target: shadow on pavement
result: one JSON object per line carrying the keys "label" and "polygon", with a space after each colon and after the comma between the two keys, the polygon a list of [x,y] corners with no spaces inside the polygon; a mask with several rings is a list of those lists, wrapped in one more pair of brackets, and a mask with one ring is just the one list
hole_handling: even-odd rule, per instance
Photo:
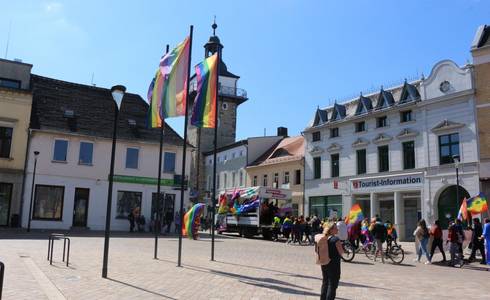
{"label": "shadow on pavement", "polygon": [[[319,297],[320,295],[321,294],[311,292],[298,290],[290,288],[274,285],[269,284],[265,284],[258,282],[250,282],[242,280],[239,280],[239,282],[246,284],[252,285],[264,288],[272,289],[283,293],[293,294],[297,295],[312,296]],[[336,298],[339,299],[341,298]]]}
{"label": "shadow on pavement", "polygon": [[360,288],[378,289],[385,290],[391,290],[386,288],[380,287],[370,286],[368,285],[358,284],[346,282],[339,281],[339,286],[351,287]]}
{"label": "shadow on pavement", "polygon": [[147,290],[145,289],[131,284],[117,280],[118,279],[107,278],[108,280],[124,285],[128,286],[135,289],[149,293],[154,295],[168,299],[177,300],[176,298],[172,298],[172,297],[161,294],[153,291]]}

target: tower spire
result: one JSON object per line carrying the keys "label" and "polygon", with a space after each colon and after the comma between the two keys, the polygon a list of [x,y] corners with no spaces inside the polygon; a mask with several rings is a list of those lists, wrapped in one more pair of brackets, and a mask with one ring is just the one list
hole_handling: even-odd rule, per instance
{"label": "tower spire", "polygon": [[214,17],[214,21],[211,27],[212,27],[213,31],[213,36],[216,36],[215,32],[218,26],[216,23],[216,14]]}

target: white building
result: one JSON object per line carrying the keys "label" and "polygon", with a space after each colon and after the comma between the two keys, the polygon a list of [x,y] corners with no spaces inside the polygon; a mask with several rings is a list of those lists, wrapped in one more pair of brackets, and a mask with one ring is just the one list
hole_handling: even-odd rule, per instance
{"label": "white building", "polygon": [[460,198],[479,194],[478,153],[474,86],[472,66],[459,67],[452,61],[444,60],[434,66],[429,77],[368,95],[326,108],[317,110],[314,120],[304,131],[307,144],[305,152],[305,196],[309,213],[328,217],[334,210],[339,215],[347,215],[353,203],[359,203],[366,217],[379,215],[383,221],[390,220],[397,226],[401,238],[410,239],[419,219],[423,218],[430,223],[439,218],[444,225],[448,218],[455,218],[461,201],[456,199],[456,172],[453,156],[459,156],[459,170]]}
{"label": "white building", "polygon": [[[110,165],[114,111],[114,103],[109,90],[32,75],[34,105],[31,118],[31,130],[22,221],[22,226],[26,227],[28,222],[34,163],[34,151],[39,151],[34,187],[31,228],[68,229],[72,227],[84,227],[94,230],[103,230],[105,226],[108,186],[108,177]],[[133,207],[140,207],[141,214],[145,216],[148,225],[151,217],[156,210],[152,197],[156,199],[158,167],[159,129],[146,129],[147,104],[140,96],[127,93],[124,97],[119,115],[118,140],[116,148],[112,208],[111,230],[129,230],[128,215]],[[183,139],[171,128],[166,126],[164,136],[162,179],[162,190],[165,194],[165,200],[161,199],[160,207],[164,213],[168,212],[173,214],[180,208],[180,180]],[[188,193],[185,192],[184,203],[186,208],[188,202]],[[191,170],[187,164],[186,175]],[[188,148],[188,160],[192,149]]]}

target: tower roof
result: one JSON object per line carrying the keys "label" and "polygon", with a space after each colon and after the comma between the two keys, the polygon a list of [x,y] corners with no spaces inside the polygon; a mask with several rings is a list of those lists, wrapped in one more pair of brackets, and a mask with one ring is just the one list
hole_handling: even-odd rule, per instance
{"label": "tower roof", "polygon": [[215,53],[219,50],[220,51],[220,56],[219,75],[222,76],[236,78],[240,78],[240,77],[228,71],[226,64],[223,62],[222,55],[222,50],[224,47],[221,43],[219,38],[216,34],[216,29],[218,26],[215,20],[212,25],[213,31],[213,35],[209,38],[208,42],[204,45],[205,51],[205,57],[208,57],[211,53],[211,55]]}

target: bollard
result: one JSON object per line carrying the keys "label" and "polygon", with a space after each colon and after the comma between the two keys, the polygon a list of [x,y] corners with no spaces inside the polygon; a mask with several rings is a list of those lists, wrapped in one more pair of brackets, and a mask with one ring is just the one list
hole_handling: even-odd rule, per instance
{"label": "bollard", "polygon": [[2,297],[3,284],[4,278],[4,274],[5,266],[3,262],[0,262],[0,300]]}

